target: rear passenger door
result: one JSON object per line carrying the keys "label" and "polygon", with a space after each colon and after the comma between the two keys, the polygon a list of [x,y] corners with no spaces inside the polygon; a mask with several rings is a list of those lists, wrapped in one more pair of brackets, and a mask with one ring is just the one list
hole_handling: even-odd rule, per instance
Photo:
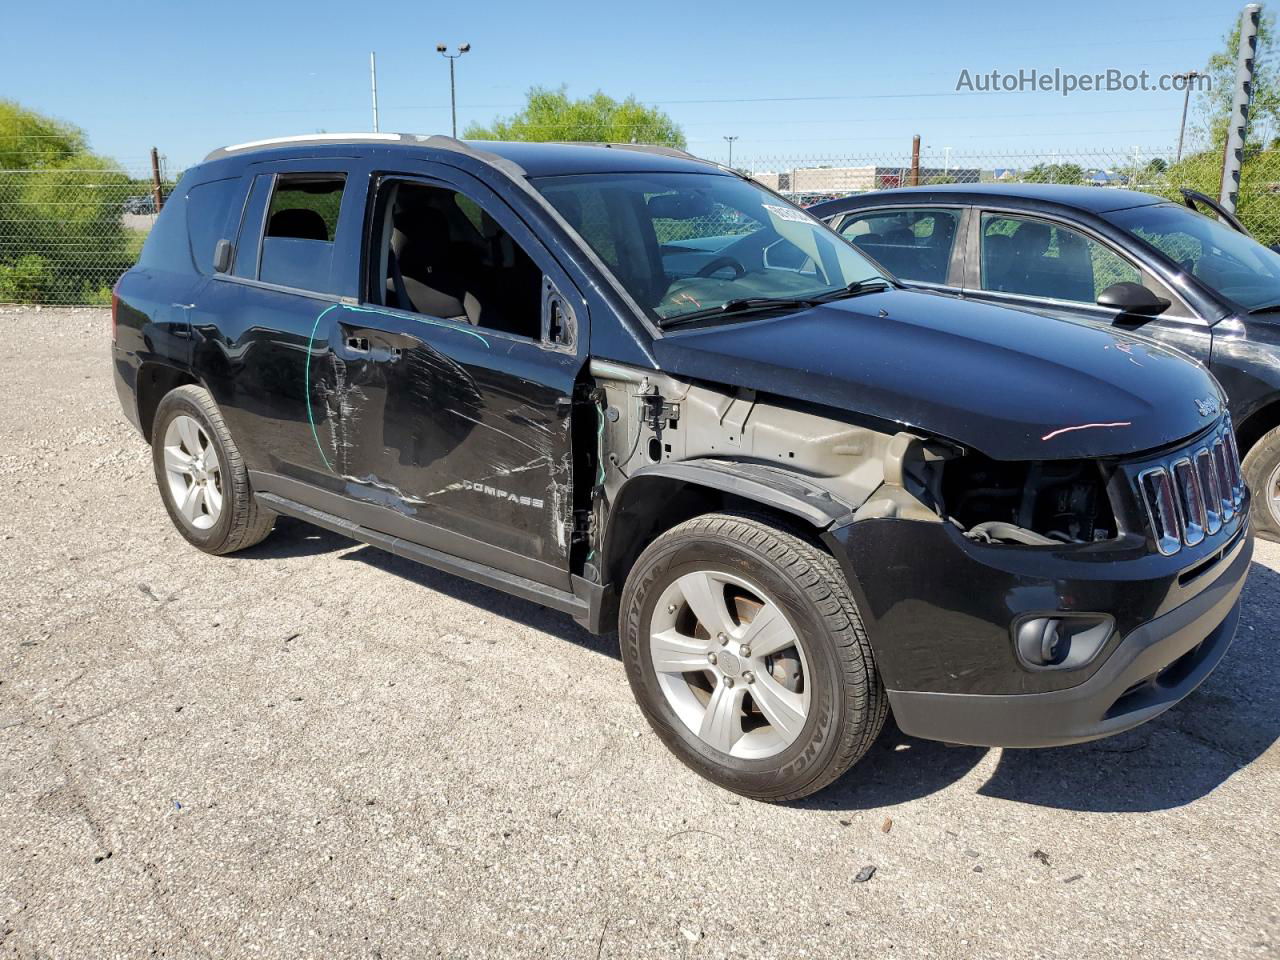
{"label": "rear passenger door", "polygon": [[[328,347],[319,318],[343,299],[353,302],[357,292],[358,258],[363,191],[353,181],[354,161],[348,158],[251,163],[243,206],[233,228],[220,238],[233,245],[230,269],[215,274],[203,293],[194,317],[196,369],[213,394],[250,470],[309,484],[332,484],[331,452],[322,445],[318,428],[330,415],[325,398],[313,392],[313,358]],[[271,487],[265,479],[258,489]]]}
{"label": "rear passenger door", "polygon": [[961,206],[935,206],[925,207],[879,207],[851,212],[838,218],[833,225],[841,236],[877,261],[899,279],[911,285],[958,292],[962,282],[964,246],[962,242],[965,209]]}
{"label": "rear passenger door", "polygon": [[318,334],[328,345],[329,357],[313,371],[330,413],[318,433],[346,495],[360,504],[352,518],[381,531],[545,584],[568,587],[568,553],[573,511],[571,400],[585,356],[585,306],[556,260],[507,204],[477,179],[444,165],[422,164],[415,175],[371,173],[360,303],[336,305],[321,316]]}

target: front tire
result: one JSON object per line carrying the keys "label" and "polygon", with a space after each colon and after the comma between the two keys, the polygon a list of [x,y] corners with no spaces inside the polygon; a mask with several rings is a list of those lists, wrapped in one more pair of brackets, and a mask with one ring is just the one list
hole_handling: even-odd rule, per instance
{"label": "front tire", "polygon": [[260,507],[253,496],[244,462],[210,394],[199,386],[187,385],[174,389],[161,400],[154,419],[152,431],[153,466],[163,502],[176,528],[191,544],[210,554],[228,554],[257,544],[271,532],[276,515]]}
{"label": "front tire", "polygon": [[1250,449],[1243,459],[1242,472],[1252,495],[1253,503],[1251,518],[1256,534],[1280,542],[1280,427],[1276,427],[1261,437]]}
{"label": "front tire", "polygon": [[860,619],[835,559],[808,541],[754,517],[712,513],[687,521],[660,536],[638,557],[624,588],[620,613],[620,642],[630,685],[650,725],[681,760],[704,777],[736,793],[771,802],[797,799],[824,788],[861,758],[881,730],[888,703]]}

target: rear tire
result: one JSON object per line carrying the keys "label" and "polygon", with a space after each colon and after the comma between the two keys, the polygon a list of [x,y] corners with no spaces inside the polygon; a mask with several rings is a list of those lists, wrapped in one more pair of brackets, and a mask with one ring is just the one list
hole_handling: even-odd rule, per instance
{"label": "rear tire", "polygon": [[1280,427],[1276,427],[1261,437],[1245,455],[1242,465],[1243,474],[1252,496],[1251,520],[1256,534],[1280,542]]}
{"label": "rear tire", "polygon": [[183,385],[166,394],[158,405],[152,428],[153,465],[162,500],[177,530],[192,544],[207,553],[222,555],[245,549],[262,541],[272,530],[276,515],[258,505],[253,495],[244,463],[213,399],[205,389],[194,385]]}
{"label": "rear tire", "polygon": [[881,730],[888,704],[862,624],[840,568],[830,555],[802,538],[753,516],[711,513],[688,521],[659,536],[638,558],[626,582],[621,603],[619,630],[622,654],[633,693],[652,728],[685,764],[720,787],[770,803],[796,799],[823,789],[862,757]]}

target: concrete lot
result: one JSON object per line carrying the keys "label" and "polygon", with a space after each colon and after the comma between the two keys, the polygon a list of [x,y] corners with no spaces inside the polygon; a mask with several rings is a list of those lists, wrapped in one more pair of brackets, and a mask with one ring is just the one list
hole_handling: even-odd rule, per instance
{"label": "concrete lot", "polygon": [[148,452],[122,419],[108,374],[106,312],[0,309],[10,348],[0,360],[0,949],[2,957],[670,957],[1280,957],[1280,651],[1280,547],[1261,543],[1246,592],[1243,625],[1225,664],[1189,701],[1142,729],[1098,744],[1036,752],[949,748],[887,732],[868,757],[835,786],[804,804],[777,808],[734,798],[692,775],[649,732],[632,701],[615,648],[554,613],[287,520],[265,544],[233,559],[200,555],[172,529],[154,487]]}

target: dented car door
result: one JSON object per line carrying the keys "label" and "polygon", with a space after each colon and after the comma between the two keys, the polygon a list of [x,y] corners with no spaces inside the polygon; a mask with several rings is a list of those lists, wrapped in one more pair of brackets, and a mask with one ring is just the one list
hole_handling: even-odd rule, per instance
{"label": "dented car door", "polygon": [[[428,177],[378,177],[367,242],[365,295],[359,304],[336,304],[325,318],[331,352],[320,389],[329,395],[331,443],[345,495],[383,508],[393,534],[543,583],[568,584],[568,550],[572,517],[571,397],[584,360],[579,347],[585,338],[570,327],[578,322],[562,293],[572,288],[553,258],[504,204],[477,181],[445,167]],[[455,273],[465,275],[465,297],[435,299],[422,294],[423,283],[408,276],[411,238],[398,250],[389,249],[392,237],[416,232],[426,252],[419,278],[451,292]],[[435,207],[406,208],[392,226],[392,198],[413,192],[449,207],[456,220],[451,234]],[[514,245],[528,257],[516,277]],[[475,226],[477,237],[457,239],[468,223]],[[464,244],[447,263],[441,250]],[[459,196],[471,201],[460,214]],[[407,261],[402,276],[396,254]]]}

